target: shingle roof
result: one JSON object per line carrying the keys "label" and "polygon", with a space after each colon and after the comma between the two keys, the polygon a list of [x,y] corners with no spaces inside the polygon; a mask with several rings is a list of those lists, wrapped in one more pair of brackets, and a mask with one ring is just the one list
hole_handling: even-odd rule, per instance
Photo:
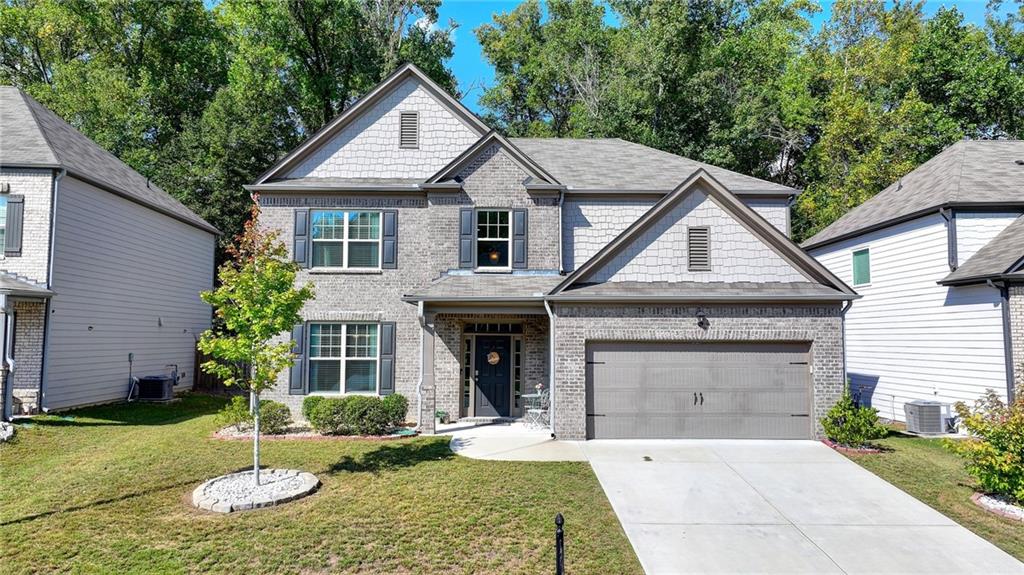
{"label": "shingle roof", "polygon": [[53,295],[53,292],[42,285],[34,282],[24,277],[7,272],[0,272],[0,293],[8,295],[27,297],[32,297],[47,298]]}
{"label": "shingle roof", "polygon": [[830,287],[811,282],[645,282],[628,281],[630,282],[610,282],[572,286],[553,298],[557,299],[620,298],[642,299],[649,297],[653,298],[692,299],[704,301],[712,301],[716,299],[767,299],[801,300],[808,299],[829,300],[852,299],[851,295],[842,293]]}
{"label": "shingle roof", "polygon": [[667,192],[672,190],[701,167],[735,193],[763,192],[785,194],[796,194],[797,190],[777,184],[620,139],[510,138],[511,142],[545,169],[562,184],[572,189],[593,190],[654,191]]}
{"label": "shingle roof", "polygon": [[219,233],[216,229],[177,200],[111,154],[18,88],[9,86],[0,86],[0,165],[11,167],[64,168],[72,175],[212,233]]}
{"label": "shingle roof", "polygon": [[945,277],[938,283],[945,284],[970,283],[988,278],[1004,276],[1013,272],[1016,265],[1024,256],[1024,216],[1017,219],[980,249],[956,270]]}
{"label": "shingle roof", "polygon": [[899,180],[872,197],[802,244],[806,248],[816,247],[846,238],[879,226],[944,206],[1011,203],[1024,204],[1024,165],[1015,162],[1024,160],[1024,140],[990,140],[986,141],[960,141],[947,148]]}
{"label": "shingle roof", "polygon": [[540,299],[564,278],[559,275],[552,273],[543,275],[525,274],[486,274],[464,275],[445,275],[440,278],[404,297],[407,301],[437,301],[452,300],[463,301],[484,300],[488,301]]}

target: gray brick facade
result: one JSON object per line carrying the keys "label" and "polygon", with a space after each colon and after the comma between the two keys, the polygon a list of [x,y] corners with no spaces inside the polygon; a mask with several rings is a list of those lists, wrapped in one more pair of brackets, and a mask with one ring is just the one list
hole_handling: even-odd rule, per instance
{"label": "gray brick facade", "polygon": [[1020,392],[1024,391],[1024,285],[1009,285],[1009,298],[1010,334],[1011,359],[1014,376],[1014,386],[1017,392],[1016,398],[1021,398]]}
{"label": "gray brick facade", "polygon": [[[558,268],[558,239],[560,230],[556,197],[529,193],[523,184],[528,174],[495,145],[484,151],[460,172],[464,190],[459,193],[330,195],[264,193],[259,196],[263,227],[276,230],[289,250],[293,249],[295,208],[318,208],[393,209],[398,211],[398,268],[371,272],[306,269],[299,273],[297,284],[312,282],[317,297],[305,306],[302,316],[308,321],[396,321],[396,391],[410,399],[410,419],[415,419],[414,410],[419,374],[420,329],[416,305],[401,301],[402,296],[412,293],[448,271],[458,269],[459,210],[464,207],[487,208],[529,208],[528,267],[534,270],[553,270]],[[288,395],[288,376],[286,372],[266,398],[283,402],[291,408],[294,416],[299,417],[303,395]],[[456,406],[460,384],[457,378],[436,378],[442,399],[449,407]]]}
{"label": "gray brick facade", "polygon": [[[811,354],[815,427],[817,434],[821,434],[820,418],[840,397],[844,388],[842,324],[840,306],[726,305],[693,306],[555,305],[555,344],[556,349],[554,399],[556,413],[555,433],[562,440],[583,440],[586,434],[585,407],[585,349],[587,341],[600,340],[657,341],[772,341],[811,342]],[[711,324],[707,330],[697,327],[697,310],[704,311]]]}
{"label": "gray brick facade", "polygon": [[16,257],[4,257],[0,251],[0,269],[7,273],[16,275],[41,285],[47,283],[50,243],[50,221],[52,198],[52,187],[53,171],[48,169],[24,169],[2,168],[0,172],[0,183],[10,184],[10,194],[24,196],[24,212],[22,254]]}
{"label": "gray brick facade", "polygon": [[16,301],[14,305],[16,321],[14,351],[15,367],[13,392],[15,399],[14,413],[30,414],[38,411],[39,403],[39,389],[42,372],[44,330],[45,326],[45,303],[33,301]]}

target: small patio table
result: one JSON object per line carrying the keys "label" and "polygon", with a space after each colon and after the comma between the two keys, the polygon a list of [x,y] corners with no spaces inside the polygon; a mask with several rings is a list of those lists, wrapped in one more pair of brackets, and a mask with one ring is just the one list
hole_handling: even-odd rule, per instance
{"label": "small patio table", "polygon": [[535,427],[539,428],[547,426],[547,420],[546,406],[544,405],[545,393],[531,393],[521,395],[520,398],[523,403],[523,412],[526,417],[526,425],[530,427]]}

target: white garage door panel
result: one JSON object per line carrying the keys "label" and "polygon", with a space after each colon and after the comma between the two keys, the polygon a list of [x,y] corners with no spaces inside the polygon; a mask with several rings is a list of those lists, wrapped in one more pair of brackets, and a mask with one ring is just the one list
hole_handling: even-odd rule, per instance
{"label": "white garage door panel", "polygon": [[745,343],[735,342],[689,343],[593,342],[587,345],[587,437],[601,438],[811,438],[811,386],[808,343]]}

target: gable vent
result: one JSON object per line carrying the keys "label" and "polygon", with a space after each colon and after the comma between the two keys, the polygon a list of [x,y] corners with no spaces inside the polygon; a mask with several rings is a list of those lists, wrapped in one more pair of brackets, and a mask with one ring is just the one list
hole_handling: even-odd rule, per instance
{"label": "gable vent", "polygon": [[418,148],[418,136],[419,120],[417,112],[414,111],[410,112],[400,112],[400,148]]}
{"label": "gable vent", "polygon": [[710,271],[711,267],[710,260],[710,227],[689,227],[687,230],[687,244],[688,266],[688,271]]}

